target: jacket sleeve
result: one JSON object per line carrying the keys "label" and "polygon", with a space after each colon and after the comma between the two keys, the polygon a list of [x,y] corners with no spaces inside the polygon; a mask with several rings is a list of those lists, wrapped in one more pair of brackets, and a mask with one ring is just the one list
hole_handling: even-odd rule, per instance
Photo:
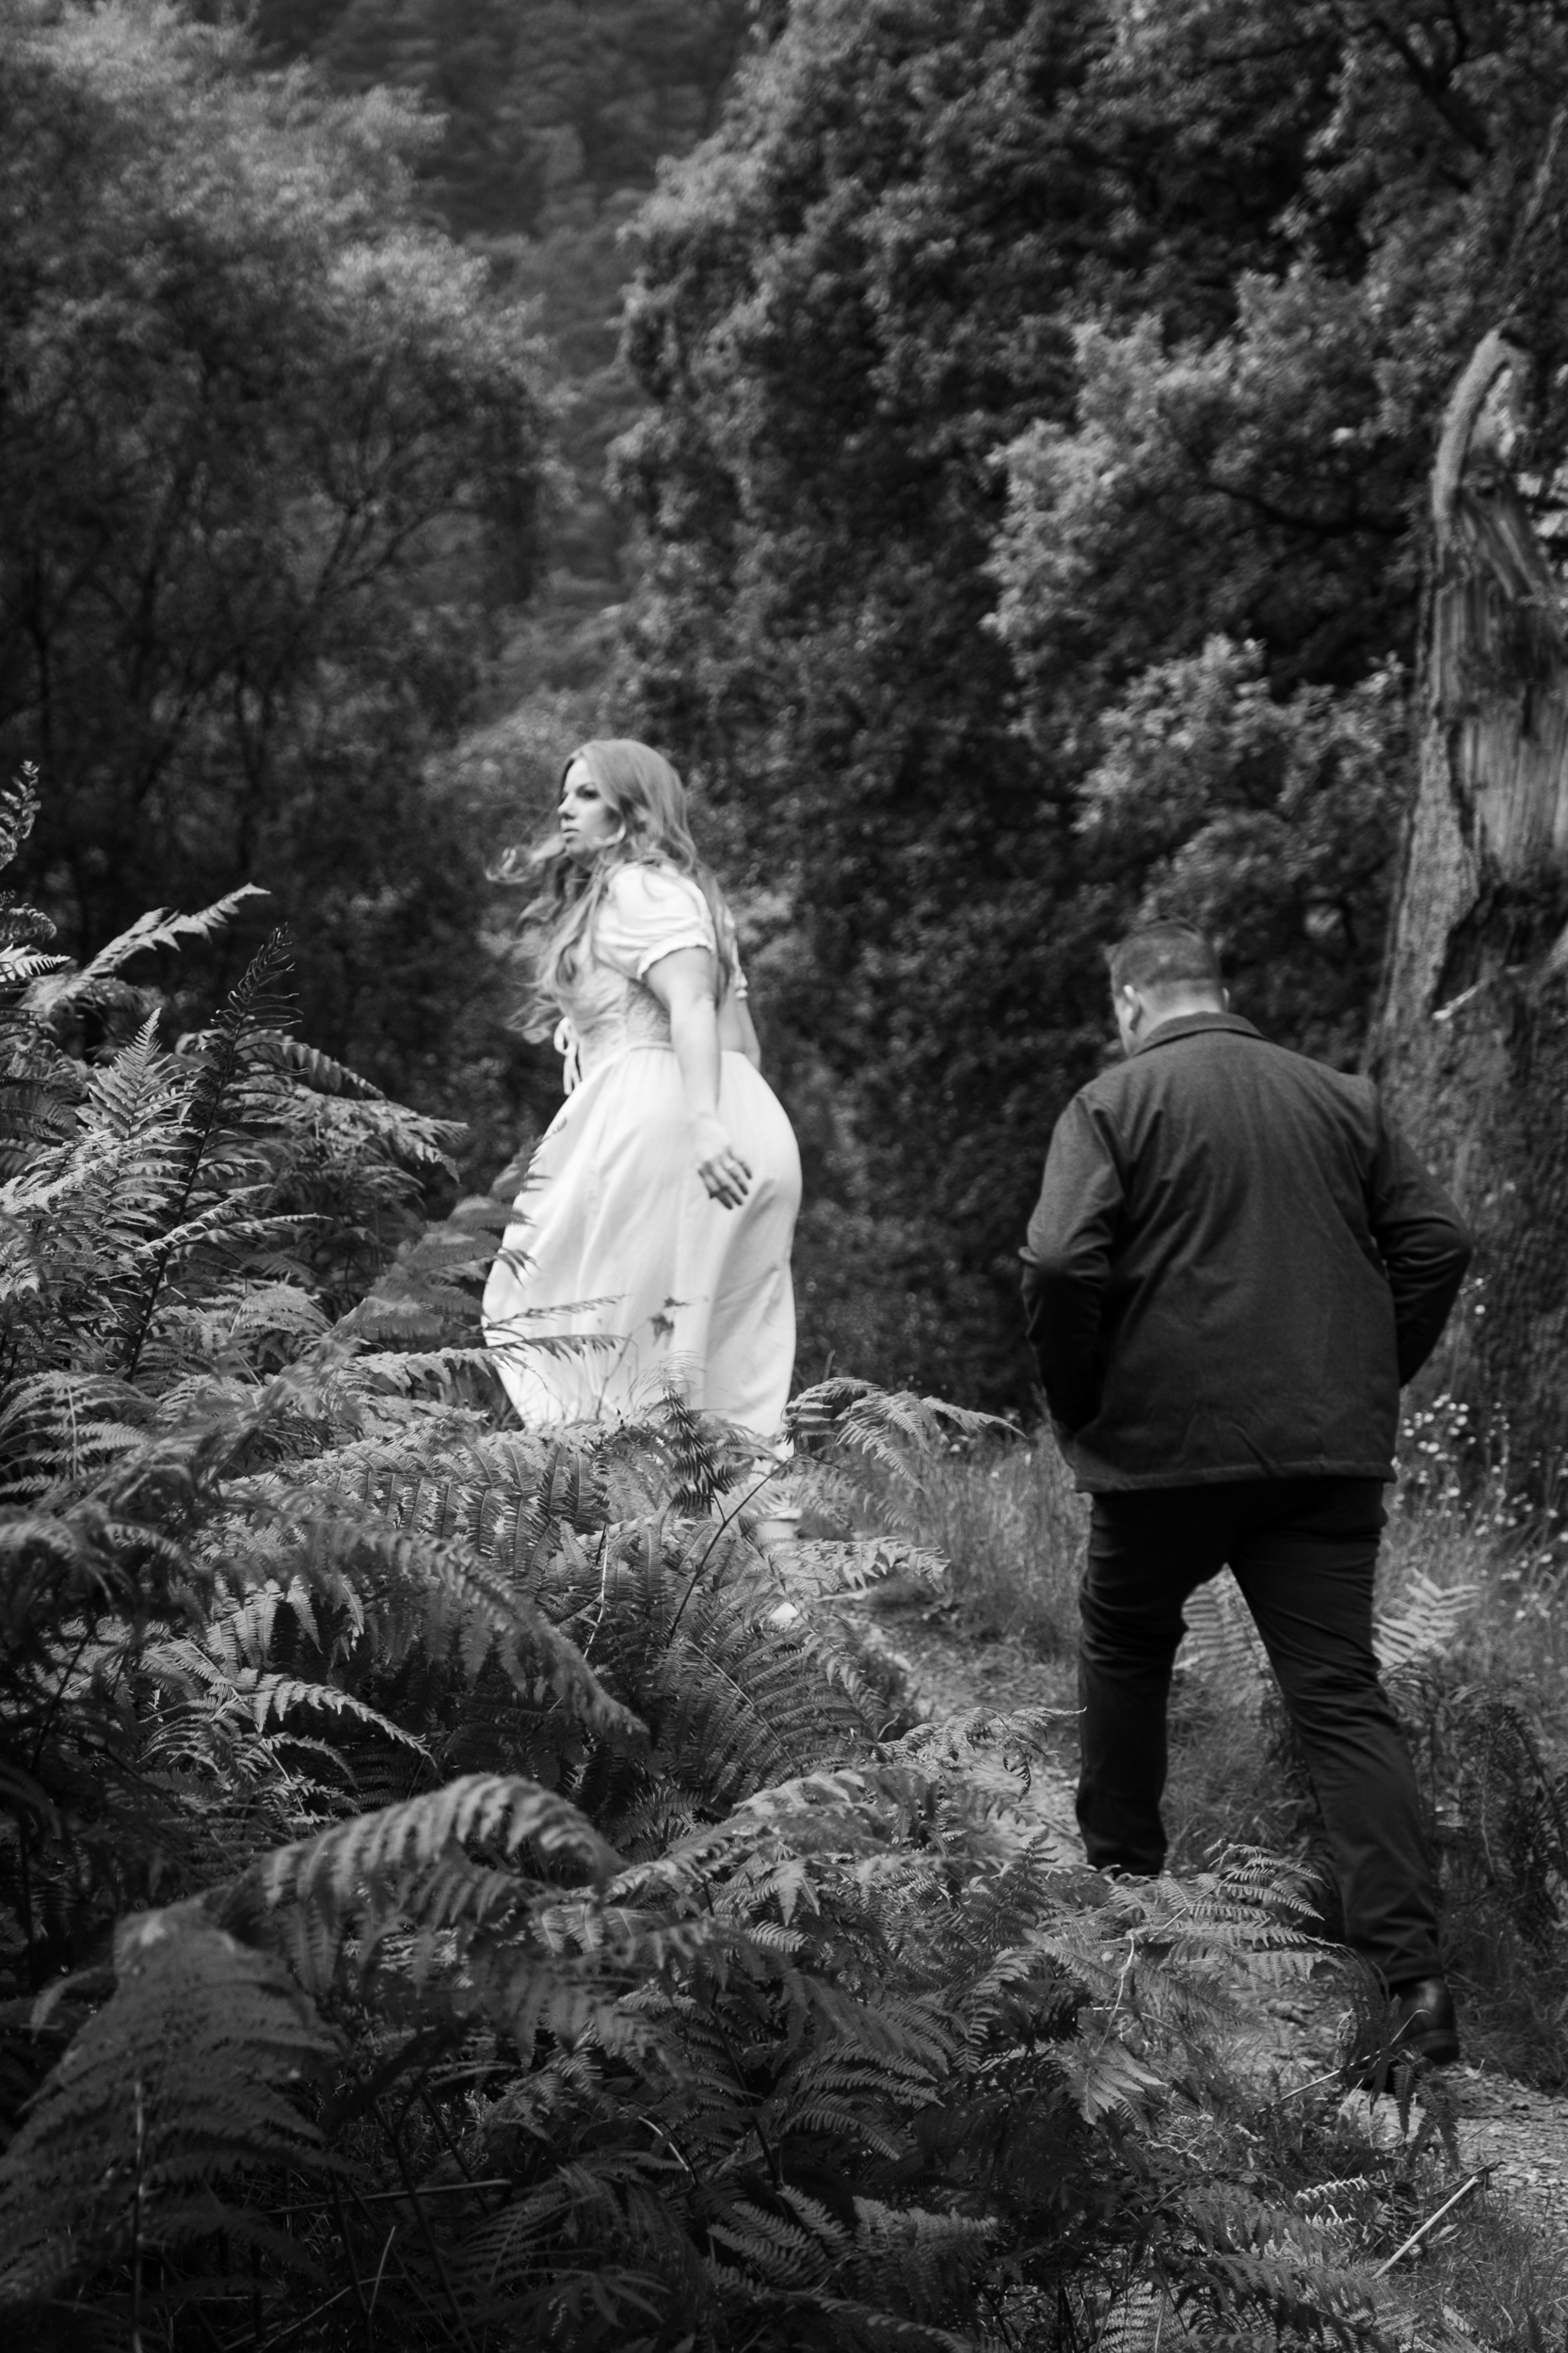
{"label": "jacket sleeve", "polygon": [[1379,1109],[1379,1134],[1368,1203],[1371,1229],[1384,1264],[1395,1305],[1399,1379],[1401,1386],[1411,1380],[1435,1349],[1473,1254],[1473,1241],[1452,1202]]}
{"label": "jacket sleeve", "polygon": [[1027,1229],[1022,1283],[1027,1327],[1052,1419],[1068,1433],[1083,1427],[1097,1411],[1102,1375],[1099,1337],[1102,1296],[1123,1201],[1122,1178],[1100,1116],[1092,1112],[1080,1096],[1067,1106],[1051,1137],[1039,1199]]}

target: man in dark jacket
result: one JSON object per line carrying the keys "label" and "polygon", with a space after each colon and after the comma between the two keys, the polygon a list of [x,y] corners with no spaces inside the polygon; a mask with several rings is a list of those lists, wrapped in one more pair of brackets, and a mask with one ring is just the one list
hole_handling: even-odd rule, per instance
{"label": "man in dark jacket", "polygon": [[1094,1506],[1081,1598],[1080,1820],[1091,1864],[1147,1875],[1162,1868],[1167,1698],[1187,1595],[1228,1563],[1257,1625],[1312,1771],[1339,1882],[1348,1939],[1381,1970],[1394,1997],[1400,2041],[1438,2063],[1458,2057],[1453,2008],[1439,1964],[1435,1885],[1412,1765],[1379,1677],[1371,1641],[1373,1575],[1397,1433],[1399,1392],[1432,1353],[1459,1289],[1472,1244],[1453,1206],[1385,1122],[1374,1086],[1278,1048],[1227,1009],[1212,946],[1189,926],[1160,922],[1132,935],[1110,953],[1112,1003],[1127,1059],[1078,1093],[1055,1128],[1023,1257],[1028,1326],[1060,1444]]}

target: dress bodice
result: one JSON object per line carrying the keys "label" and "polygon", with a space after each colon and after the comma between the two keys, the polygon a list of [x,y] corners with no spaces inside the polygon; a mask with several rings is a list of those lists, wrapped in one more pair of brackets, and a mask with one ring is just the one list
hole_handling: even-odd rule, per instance
{"label": "dress bodice", "polygon": [[[610,877],[573,976],[561,989],[561,1019],[553,1040],[565,1058],[566,1091],[632,1048],[670,1045],[669,1016],[645,978],[651,966],[679,948],[699,947],[716,954],[714,924],[707,900],[697,883],[672,868],[640,863],[617,867]],[[732,986],[743,996],[746,987],[736,960]],[[733,924],[726,910],[727,943],[734,956]]]}

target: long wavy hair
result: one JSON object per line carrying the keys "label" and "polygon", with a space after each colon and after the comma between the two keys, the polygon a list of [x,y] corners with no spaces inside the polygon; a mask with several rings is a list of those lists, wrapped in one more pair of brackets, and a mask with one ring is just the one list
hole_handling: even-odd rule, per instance
{"label": "long wavy hair", "polygon": [[517,921],[517,952],[527,976],[524,997],[512,1024],[532,1039],[550,1035],[585,950],[595,915],[616,868],[632,863],[668,868],[696,881],[710,907],[718,949],[718,994],[721,1002],[731,985],[734,965],[727,909],[715,877],[698,855],[690,828],[686,792],[678,772],[663,755],[636,739],[594,739],[575,748],[562,765],[560,783],[577,761],[585,766],[621,829],[586,865],[572,856],[556,827],[532,845],[509,846],[489,872],[492,880],[535,890]]}

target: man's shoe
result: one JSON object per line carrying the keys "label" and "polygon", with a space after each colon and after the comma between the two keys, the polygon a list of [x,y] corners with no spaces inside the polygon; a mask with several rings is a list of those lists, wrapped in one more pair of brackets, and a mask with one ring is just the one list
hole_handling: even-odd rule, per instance
{"label": "man's shoe", "polygon": [[1452,2064],[1461,2055],[1453,1998],[1444,1977],[1434,1975],[1393,1987],[1394,2011],[1390,2025],[1390,2042],[1396,2055],[1411,2054],[1434,2066]]}

